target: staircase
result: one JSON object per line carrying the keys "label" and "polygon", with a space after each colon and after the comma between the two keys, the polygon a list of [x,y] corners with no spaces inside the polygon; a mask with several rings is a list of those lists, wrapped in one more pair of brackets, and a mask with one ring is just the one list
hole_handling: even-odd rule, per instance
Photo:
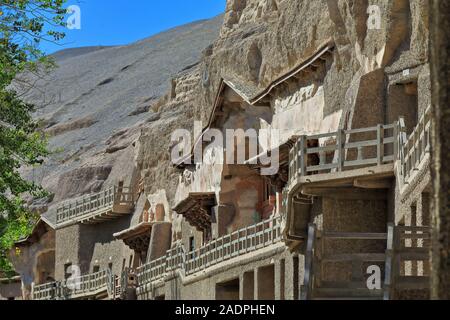
{"label": "staircase", "polygon": [[[429,257],[429,227],[395,227],[389,223],[388,233],[320,232],[313,224],[309,226],[307,248],[305,260],[305,277],[301,292],[301,300],[386,300],[395,299],[399,293],[412,290],[428,290],[429,282],[427,262]],[[345,244],[344,248],[349,252],[343,252],[343,247],[339,247],[338,254],[335,246],[337,242]]]}

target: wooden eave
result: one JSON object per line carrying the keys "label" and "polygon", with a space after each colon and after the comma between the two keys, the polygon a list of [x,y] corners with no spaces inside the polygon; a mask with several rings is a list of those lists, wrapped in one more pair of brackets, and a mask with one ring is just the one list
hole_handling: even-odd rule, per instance
{"label": "wooden eave", "polygon": [[133,250],[141,252],[143,251],[146,252],[148,248],[150,240],[152,227],[154,223],[148,222],[143,222],[133,227],[114,234],[115,238],[123,241],[128,246]]}
{"label": "wooden eave", "polygon": [[197,230],[202,231],[210,228],[212,222],[210,210],[216,203],[215,192],[209,193],[190,193],[189,196],[174,207],[173,210],[184,217],[191,225],[197,228]]}
{"label": "wooden eave", "polygon": [[211,114],[210,114],[207,126],[203,128],[202,134],[196,139],[191,151],[191,154],[179,160],[180,161],[174,165],[179,168],[184,168],[185,166],[184,162],[188,159],[193,157],[195,148],[202,139],[202,138],[209,128],[210,129],[213,123],[216,118],[217,114],[221,112],[221,108],[223,101],[223,93],[226,87],[230,88],[238,94],[248,104],[256,106],[259,102],[272,93],[272,91],[292,78],[299,78],[302,72],[309,72],[314,71],[317,69],[316,65],[326,60],[326,56],[333,52],[335,45],[332,40],[327,40],[317,51],[294,68],[288,72],[279,77],[260,92],[252,97],[249,97],[240,90],[231,82],[222,78],[218,88]]}

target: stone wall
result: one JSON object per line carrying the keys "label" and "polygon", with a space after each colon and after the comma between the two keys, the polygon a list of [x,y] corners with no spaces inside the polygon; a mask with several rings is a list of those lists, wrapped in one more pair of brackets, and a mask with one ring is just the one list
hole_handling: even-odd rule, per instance
{"label": "stone wall", "polygon": [[445,1],[431,0],[430,20],[431,42],[431,60],[433,116],[434,121],[432,162],[433,198],[433,207],[432,211],[434,232],[432,259],[432,299],[450,299],[450,266],[449,262],[450,250],[450,211],[449,207],[450,163],[449,141],[450,115],[448,105],[450,94],[448,81],[450,68],[449,47],[450,4]]}

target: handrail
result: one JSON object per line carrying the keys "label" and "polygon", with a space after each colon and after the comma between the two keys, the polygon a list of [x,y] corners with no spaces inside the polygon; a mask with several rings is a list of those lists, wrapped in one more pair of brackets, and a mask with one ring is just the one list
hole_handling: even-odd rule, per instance
{"label": "handrail", "polygon": [[281,240],[281,217],[277,216],[245,228],[240,229],[230,234],[221,237],[195,250],[186,253],[183,244],[167,251],[166,255],[158,259],[152,261],[142,266],[137,269],[138,285],[142,287],[149,283],[154,282],[163,278],[170,272],[178,270],[184,272],[184,275],[190,275],[203,270],[240,255],[258,250],[264,248]]}
{"label": "handrail", "polygon": [[309,224],[308,231],[308,236],[306,252],[305,259],[305,266],[304,283],[302,287],[301,294],[301,300],[310,300],[311,298],[313,288],[314,284],[314,262],[315,248],[316,234],[317,228],[315,224]]}
{"label": "handrail", "polygon": [[400,161],[400,168],[399,173],[406,185],[413,172],[418,170],[419,165],[424,159],[426,154],[430,152],[431,118],[431,107],[429,107],[420,118],[417,125],[411,134],[407,136],[404,118],[400,118],[397,122],[387,125],[380,124],[375,127],[335,131],[337,132],[301,136],[294,145],[290,152],[289,159],[289,185],[294,184],[299,177],[321,173],[338,172],[363,166],[378,165]]}
{"label": "handrail", "polygon": [[[300,176],[335,171],[342,171],[363,166],[376,165],[380,165],[394,161],[395,157],[397,138],[398,123],[386,125],[378,125],[374,127],[346,130],[339,130],[336,132],[305,136],[301,136],[290,151],[289,170],[289,182],[292,183]],[[320,140],[330,144],[324,145],[320,145]],[[312,157],[315,157],[315,163],[311,163]],[[395,146],[388,149],[389,145]]]}
{"label": "handrail", "polygon": [[33,300],[48,300],[69,299],[74,296],[81,296],[91,294],[103,289],[108,292],[111,289],[110,284],[111,274],[109,270],[105,270],[77,277],[70,278],[66,280],[53,282],[33,287]]}
{"label": "handrail", "polygon": [[[391,222],[388,226],[388,238],[386,256],[384,292],[383,300],[389,300],[393,298],[394,290],[399,284],[398,282],[403,279],[407,281],[412,277],[401,275],[402,262],[409,261],[421,261],[428,262],[431,246],[430,240],[431,238],[431,227],[423,226],[395,226]],[[421,277],[422,283],[429,284],[429,278],[425,275],[416,275],[414,285],[419,284],[419,280]],[[415,247],[413,242],[417,242]]]}
{"label": "handrail", "polygon": [[34,286],[32,292],[32,296],[33,300],[52,300],[56,299],[57,295],[57,287],[59,283],[60,282],[51,282],[45,284]]}
{"label": "handrail", "polygon": [[108,270],[104,270],[98,272],[78,277],[70,278],[64,281],[65,296],[70,298],[72,296],[84,295],[98,291],[104,289],[107,291],[108,283]]}
{"label": "handrail", "polygon": [[391,296],[392,286],[393,267],[394,251],[394,233],[395,227],[393,223],[388,223],[387,244],[385,266],[384,290],[383,297],[384,300],[390,300]]}
{"label": "handrail", "polygon": [[401,156],[401,172],[403,179],[403,183],[408,183],[408,182],[412,175],[413,171],[417,171],[420,164],[423,161],[426,154],[430,152],[431,142],[431,107],[428,107],[419,120],[418,123],[411,134],[407,138],[406,133],[401,135],[401,143],[399,152]]}
{"label": "handrail", "polygon": [[65,202],[58,206],[56,210],[57,225],[74,220],[76,220],[90,214],[117,204],[119,205],[124,204],[133,204],[134,198],[132,191],[130,187],[124,187],[112,186],[105,190],[92,194],[87,195],[76,199]]}

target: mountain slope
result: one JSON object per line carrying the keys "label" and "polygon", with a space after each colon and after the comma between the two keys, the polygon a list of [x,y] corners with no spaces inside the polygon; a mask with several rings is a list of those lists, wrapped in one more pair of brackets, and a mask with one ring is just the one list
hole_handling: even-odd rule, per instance
{"label": "mountain slope", "polygon": [[[151,106],[166,93],[174,76],[196,64],[200,59],[203,50],[217,38],[224,16],[219,16],[209,20],[203,20],[172,29],[143,40],[124,46],[79,48],[60,51],[53,55],[58,65],[57,69],[36,83],[36,87],[25,98],[37,106],[36,117],[42,120],[46,131],[50,136],[50,147],[60,151],[45,163],[43,168],[24,171],[25,174],[56,194],[56,201],[99,189],[103,181],[99,178],[100,183],[88,183],[74,188],[73,183],[65,191],[60,178],[64,175],[74,176],[73,171],[94,166],[111,167],[122,155],[115,152],[125,148],[129,145],[111,147],[111,142],[129,128],[135,127],[139,124],[158,119],[158,115],[153,113]],[[126,143],[133,143],[130,138]]]}

